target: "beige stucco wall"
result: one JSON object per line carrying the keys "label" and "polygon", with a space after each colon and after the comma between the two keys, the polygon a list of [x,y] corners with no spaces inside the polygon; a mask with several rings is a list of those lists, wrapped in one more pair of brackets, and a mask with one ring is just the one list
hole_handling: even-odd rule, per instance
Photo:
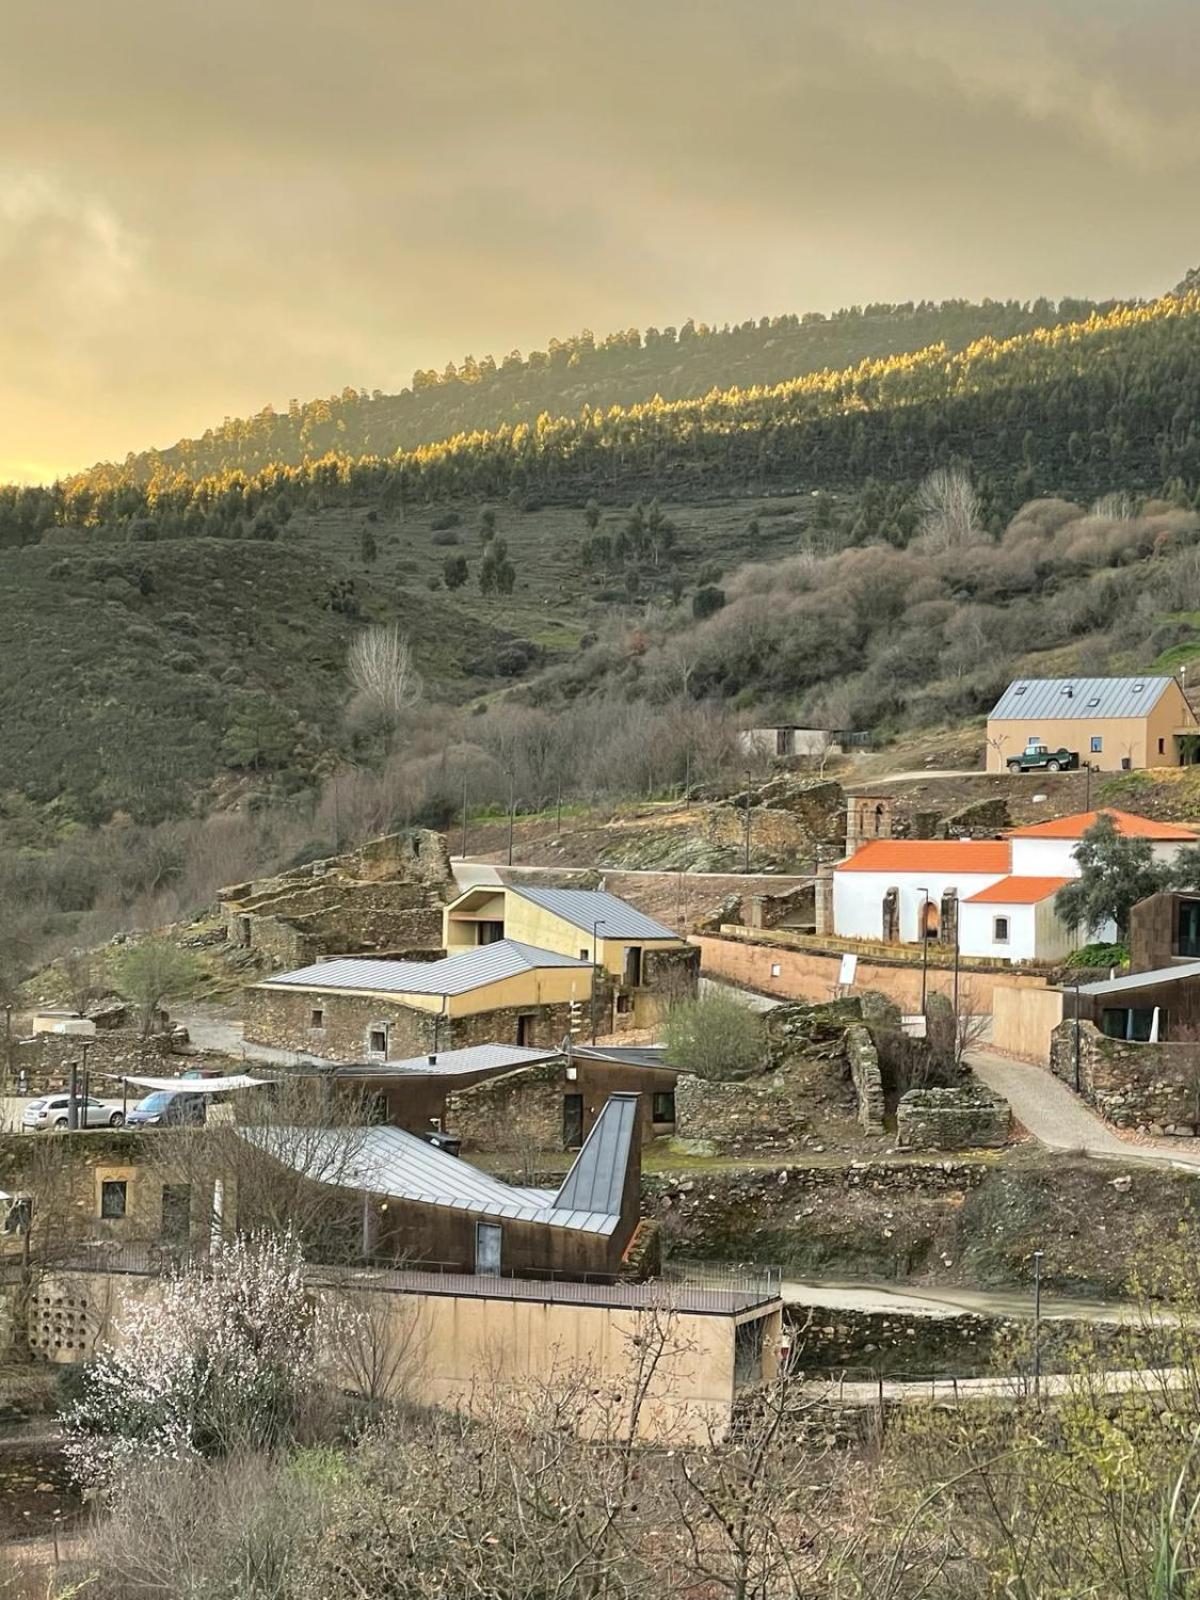
{"label": "beige stucco wall", "polygon": [[1048,1064],[1052,1030],[1062,1021],[1063,997],[1059,991],[996,983],[992,991],[992,1029],[990,1045],[998,1051],[1044,1065]]}
{"label": "beige stucco wall", "polygon": [[587,1001],[590,996],[592,976],[590,968],[562,968],[546,967],[523,972],[461,994],[444,997],[437,994],[402,994],[365,991],[323,991],[319,986],[281,985],[276,988],[267,982],[256,987],[275,993],[321,995],[339,994],[359,999],[376,999],[383,1005],[399,1005],[413,1010],[458,1017],[507,1008]]}
{"label": "beige stucco wall", "polygon": [[[478,902],[471,898],[462,912],[448,908],[443,914],[443,942],[449,951],[475,945],[474,923],[481,921],[503,921],[506,937],[540,948],[577,958],[592,956],[592,928],[582,929],[558,915],[514,893],[500,892]],[[681,941],[673,938],[628,940],[606,939],[601,928],[596,943],[596,959],[612,974],[619,977],[624,971],[625,950],[629,944],[645,949],[668,949],[676,947]]]}
{"label": "beige stucco wall", "polygon": [[[1184,696],[1177,683],[1170,683],[1145,717],[1094,719],[1082,713],[1059,719],[988,720],[987,771],[1003,771],[1009,758],[1019,754],[1034,735],[1052,750],[1061,747],[1078,752],[1081,762],[1089,761],[1100,771],[1120,771],[1123,759],[1129,759],[1133,769],[1178,766],[1178,759],[1173,735],[1176,728],[1197,725]],[[1101,737],[1103,748],[1098,754],[1091,751],[1091,738]]]}
{"label": "beige stucco wall", "polygon": [[[764,1320],[762,1378],[772,1377],[777,1367],[783,1315],[778,1302],[741,1315],[653,1314],[638,1310],[438,1294],[403,1294],[322,1288],[316,1292],[358,1304],[385,1345],[390,1341],[397,1360],[391,1391],[415,1402],[480,1412],[493,1405],[498,1391],[510,1390],[517,1405],[523,1386],[551,1384],[581,1371],[604,1382],[605,1388],[628,1387],[637,1374],[637,1339],[653,1336],[656,1326],[664,1331],[667,1349],[648,1385],[637,1433],[649,1441],[702,1444],[728,1427],[734,1398],[734,1341],[738,1323]],[[47,1354],[64,1363],[85,1359],[104,1341],[120,1342],[121,1313],[128,1304],[156,1295],[159,1280],[134,1274],[64,1274],[44,1283],[45,1299],[70,1305],[70,1340]],[[581,1424],[595,1428],[601,1412]]]}

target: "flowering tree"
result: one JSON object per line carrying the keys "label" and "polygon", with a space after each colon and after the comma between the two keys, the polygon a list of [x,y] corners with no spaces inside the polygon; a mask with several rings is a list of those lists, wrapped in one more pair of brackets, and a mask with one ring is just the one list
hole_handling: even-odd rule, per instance
{"label": "flowering tree", "polygon": [[62,1415],[67,1455],[79,1480],[92,1486],[109,1488],[128,1470],[154,1460],[200,1458],[271,1447],[292,1437],[306,1404],[323,1384],[330,1329],[305,1290],[301,1253],[292,1237],[259,1234],[214,1244],[208,1269],[193,1268],[162,1281],[160,1292],[131,1306],[118,1326],[120,1340],[85,1371],[83,1396]]}

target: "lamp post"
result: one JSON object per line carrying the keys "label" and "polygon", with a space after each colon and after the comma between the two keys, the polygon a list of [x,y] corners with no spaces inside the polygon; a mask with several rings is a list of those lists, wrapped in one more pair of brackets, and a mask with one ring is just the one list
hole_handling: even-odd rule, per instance
{"label": "lamp post", "polygon": [[1074,1000],[1074,1085],[1076,1094],[1081,1093],[1080,1023],[1079,1007],[1080,997],[1080,981],[1077,977],[1073,986]]}
{"label": "lamp post", "polygon": [[510,785],[508,831],[507,863],[510,867],[513,862],[515,814],[515,774],[510,772]]}
{"label": "lamp post", "polygon": [[606,924],[606,919],[600,918],[594,920],[592,928],[592,963],[593,967],[590,1010],[591,1036],[591,1042],[594,1046],[597,1041],[596,988],[597,947],[598,943],[598,928]]}
{"label": "lamp post", "polygon": [[465,861],[467,855],[468,833],[468,819],[467,815],[468,799],[468,786],[466,777],[464,776],[462,788],[461,827],[461,859]]}
{"label": "lamp post", "polygon": [[1034,1396],[1037,1400],[1040,1395],[1041,1358],[1040,1341],[1041,1301],[1041,1269],[1044,1252],[1040,1249],[1033,1251],[1034,1279],[1034,1332],[1033,1365]]}
{"label": "lamp post", "polygon": [[927,1016],[928,937],[927,922],[927,912],[930,901],[928,888],[924,886],[916,886],[922,895],[919,932],[921,940],[922,954],[921,1011],[923,1016]]}
{"label": "lamp post", "polygon": [[744,830],[744,873],[749,876],[750,870],[751,822],[751,783],[752,777],[751,770],[746,768],[746,784]]}

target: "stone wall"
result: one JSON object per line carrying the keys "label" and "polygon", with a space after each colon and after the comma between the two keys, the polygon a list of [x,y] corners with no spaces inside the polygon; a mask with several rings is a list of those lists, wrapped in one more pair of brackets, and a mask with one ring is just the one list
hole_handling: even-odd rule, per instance
{"label": "stone wall", "polygon": [[758,1077],[734,1082],[713,1081],[687,1074],[680,1076],[675,1091],[676,1117],[675,1130],[677,1138],[708,1141],[720,1153],[747,1153],[789,1150],[807,1141],[812,1121],[803,1096],[803,1075],[794,1067],[783,1067]]}
{"label": "stone wall", "polygon": [[897,1110],[897,1145],[903,1148],[922,1150],[959,1150],[979,1147],[1000,1148],[1007,1142],[1012,1119],[1008,1102],[976,1081],[965,1085],[911,1090],[901,1097]]}
{"label": "stone wall", "polygon": [[[120,1097],[120,1086],[100,1075],[105,1073],[120,1074],[132,1073],[169,1075],[179,1069],[171,1034],[155,1034],[143,1041],[137,1030],[100,1030],[90,1039],[54,1034],[38,1034],[15,1041],[11,1054],[14,1080],[22,1073],[31,1095],[66,1086],[71,1062],[87,1069],[91,1079],[90,1092],[102,1098]],[[188,1068],[199,1064],[194,1058],[186,1062]]]}
{"label": "stone wall", "polygon": [[1078,1027],[1078,1082],[1081,1095],[1114,1125],[1181,1137],[1200,1132],[1200,1042],[1133,1043],[1106,1037],[1090,1022],[1068,1018],[1052,1031],[1050,1050],[1050,1071],[1072,1087],[1076,1087],[1076,1031]]}
{"label": "stone wall", "polygon": [[532,1065],[489,1079],[446,1096],[446,1126],[463,1140],[463,1150],[480,1149],[497,1151],[538,1152],[563,1148],[563,1066],[560,1060]]}
{"label": "stone wall", "polygon": [[884,1130],[885,1099],[877,1051],[866,1026],[859,1023],[851,1026],[846,1030],[845,1041],[851,1076],[857,1098],[859,1122],[867,1134],[883,1136]]}
{"label": "stone wall", "polygon": [[[247,1041],[349,1064],[368,1058],[370,1029],[387,1026],[389,1059],[399,1059],[426,1054],[436,1046],[443,1051],[483,1043],[525,1043],[531,1046],[556,1047],[569,1033],[573,1019],[569,1003],[501,1008],[450,1018],[437,1018],[435,1013],[408,1007],[398,1002],[351,995],[250,987],[243,992],[243,1017]],[[313,1012],[321,1010],[322,1026],[312,1027]],[[524,1040],[517,1037],[524,1018]]]}

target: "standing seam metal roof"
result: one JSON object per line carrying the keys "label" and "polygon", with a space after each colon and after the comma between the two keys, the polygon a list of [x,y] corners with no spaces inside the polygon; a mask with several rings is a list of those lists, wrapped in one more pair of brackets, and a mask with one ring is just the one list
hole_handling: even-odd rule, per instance
{"label": "standing seam metal roof", "polygon": [[606,891],[536,887],[521,885],[504,885],[506,891],[525,899],[562,918],[590,935],[596,921],[602,922],[601,938],[682,940],[679,934]]}
{"label": "standing seam metal roof", "polygon": [[[315,1136],[310,1129],[295,1138],[291,1129],[241,1128],[241,1135],[314,1182],[493,1217],[534,1222],[567,1229],[605,1235],[613,1234],[619,1221],[623,1167],[615,1210],[607,1211],[600,1205],[575,1205],[573,1192],[567,1193],[573,1176],[598,1132],[606,1149],[611,1141],[610,1101],[596,1122],[588,1140],[559,1192],[512,1186],[399,1128],[382,1126],[359,1129],[329,1129]],[[586,1184],[583,1191],[603,1202],[607,1192],[602,1184]]]}
{"label": "standing seam metal roof", "polygon": [[372,993],[449,995],[460,994],[515,975],[540,968],[565,967],[591,971],[591,963],[508,939],[476,947],[434,962],[345,958],[319,963],[266,979],[258,987],[294,987],[318,990],[340,990]]}
{"label": "standing seam metal roof", "polygon": [[594,1124],[554,1201],[555,1208],[619,1216],[630,1151],[637,1120],[637,1095],[623,1093],[610,1096],[600,1116]]}
{"label": "standing seam metal roof", "polygon": [[1133,718],[1144,716],[1152,709],[1173,679],[1168,676],[1143,675],[1138,677],[1102,678],[1019,679],[1010,684],[990,713],[989,720],[1019,720],[1035,723],[1039,720]]}
{"label": "standing seam metal roof", "polygon": [[[1172,967],[1141,972],[1079,986],[1078,992],[1082,996],[1099,996],[1134,991],[1145,988],[1200,978],[1200,961]],[[1073,992],[1073,986],[1063,986],[1064,994]]]}
{"label": "standing seam metal roof", "polygon": [[545,1049],[489,1043],[438,1052],[432,1060],[428,1054],[409,1058],[372,1063],[366,1070],[373,1075],[385,1076],[391,1073],[409,1075],[456,1075],[482,1071],[501,1071],[553,1060],[561,1054],[558,1048]]}

